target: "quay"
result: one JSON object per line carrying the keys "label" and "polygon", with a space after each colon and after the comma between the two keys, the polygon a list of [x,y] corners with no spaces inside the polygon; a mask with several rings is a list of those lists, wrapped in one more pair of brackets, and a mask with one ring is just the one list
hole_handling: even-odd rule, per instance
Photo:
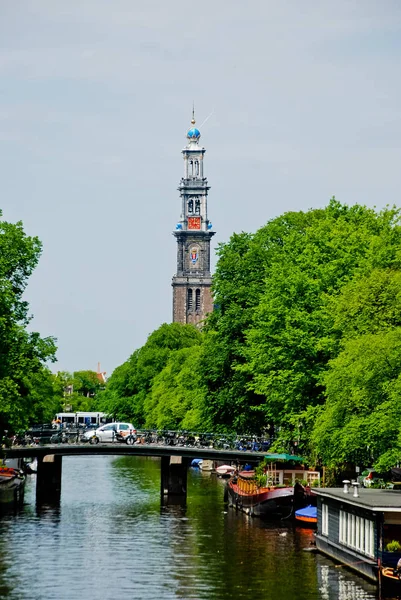
{"label": "quay", "polygon": [[[345,481],[343,488],[318,488],[313,491],[317,497],[317,522],[316,545],[317,549],[330,557],[375,582],[381,582],[384,568],[395,569],[401,556],[401,552],[389,552],[387,548],[388,544],[395,540],[400,542],[401,549],[401,494],[398,490],[384,489],[358,488],[358,484]],[[401,590],[401,580],[398,584]]]}

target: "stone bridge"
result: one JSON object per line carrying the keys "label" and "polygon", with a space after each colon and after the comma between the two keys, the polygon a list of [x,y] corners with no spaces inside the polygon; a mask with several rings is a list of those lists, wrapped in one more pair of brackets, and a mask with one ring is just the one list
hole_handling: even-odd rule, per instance
{"label": "stone bridge", "polygon": [[62,456],[103,455],[111,455],[115,456],[126,455],[161,457],[161,504],[178,503],[185,503],[187,491],[187,471],[191,461],[195,458],[241,464],[250,463],[258,463],[268,454],[264,452],[256,452],[233,450],[220,450],[209,448],[198,448],[183,446],[160,446],[152,444],[135,444],[131,446],[115,442],[94,445],[88,444],[55,444],[2,448],[2,458],[37,458],[38,465],[37,470],[36,495],[39,501],[59,498],[61,492]]}

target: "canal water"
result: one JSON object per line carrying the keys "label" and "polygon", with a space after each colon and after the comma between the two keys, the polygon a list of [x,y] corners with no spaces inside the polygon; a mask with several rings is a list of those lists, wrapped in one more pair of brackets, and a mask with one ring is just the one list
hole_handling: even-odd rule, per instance
{"label": "canal water", "polygon": [[278,600],[351,600],[355,599],[374,600],[380,598],[375,586],[312,550],[313,534],[306,529],[295,528],[288,522],[270,523],[248,517],[224,506],[224,482],[210,475],[190,470],[188,484],[188,499],[186,508],[175,506],[160,508],[160,462],[155,458],[90,456],[85,457],[63,457],[62,499],[59,505],[37,506],[35,502],[35,475],[28,476],[25,504],[20,511],[3,514],[0,518],[0,598],[10,600],[70,600],[76,598],[99,600],[136,599],[207,599],[211,600],[260,598]]}

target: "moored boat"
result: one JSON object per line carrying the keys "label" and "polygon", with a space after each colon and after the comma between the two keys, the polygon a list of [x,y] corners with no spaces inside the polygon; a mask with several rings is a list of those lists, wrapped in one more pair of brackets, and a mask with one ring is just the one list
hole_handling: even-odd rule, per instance
{"label": "moored boat", "polygon": [[208,460],[202,459],[204,460],[200,461],[199,466],[200,470],[203,471],[212,472],[214,468],[214,461],[212,460],[206,459]]}
{"label": "moored boat", "polygon": [[383,580],[384,581],[388,583],[394,583],[401,588],[401,573],[398,572],[398,570],[391,567],[382,567],[381,569],[381,573]]}
{"label": "moored boat", "polygon": [[301,505],[304,501],[304,488],[297,482],[294,486],[282,485],[259,486],[256,477],[255,471],[241,471],[238,475],[227,482],[227,498],[229,505],[241,510],[251,516],[257,516],[261,517],[271,515],[288,516],[292,513],[294,506]]}
{"label": "moored boat", "polygon": [[316,527],[317,523],[317,506],[308,505],[307,507],[299,509],[295,511],[295,519],[297,523],[305,527]]}
{"label": "moored boat", "polygon": [[399,593],[401,589],[401,556],[400,552],[395,552],[384,551],[382,554],[381,577],[383,585],[395,586]]}
{"label": "moored boat", "polygon": [[317,471],[310,471],[295,464],[305,461],[302,457],[286,454],[271,454],[265,456],[264,462],[254,470],[245,470],[241,471],[227,482],[226,493],[226,499],[229,505],[241,510],[249,515],[258,516],[278,515],[284,517],[290,517],[296,509],[306,506],[311,483],[320,477]]}
{"label": "moored boat", "polygon": [[217,466],[215,469],[215,473],[216,473],[218,477],[226,478],[230,477],[235,474],[236,469],[235,467],[231,465],[223,464],[224,465]]}
{"label": "moored boat", "polygon": [[13,467],[0,466],[0,506],[11,506],[13,505],[17,506],[22,504],[24,496],[25,476],[23,472],[19,469],[11,468]]}

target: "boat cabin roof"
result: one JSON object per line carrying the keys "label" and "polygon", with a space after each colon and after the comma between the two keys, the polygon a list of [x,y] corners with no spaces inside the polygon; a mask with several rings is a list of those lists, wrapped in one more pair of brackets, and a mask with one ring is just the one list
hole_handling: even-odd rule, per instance
{"label": "boat cabin roof", "polygon": [[304,458],[296,455],[293,455],[285,453],[272,453],[264,455],[266,460],[275,461],[280,461],[289,462],[293,461],[295,462],[302,463],[304,462]]}
{"label": "boat cabin roof", "polygon": [[246,479],[251,479],[255,477],[255,471],[253,470],[246,470],[248,471],[243,470],[245,471],[240,471],[238,474],[241,478]]}
{"label": "boat cabin roof", "polygon": [[379,489],[363,488],[358,490],[358,497],[354,497],[352,489],[346,494],[342,486],[341,488],[314,488],[313,492],[316,496],[335,500],[339,502],[367,509],[368,510],[382,512],[401,512],[401,492],[396,490],[386,489]]}

